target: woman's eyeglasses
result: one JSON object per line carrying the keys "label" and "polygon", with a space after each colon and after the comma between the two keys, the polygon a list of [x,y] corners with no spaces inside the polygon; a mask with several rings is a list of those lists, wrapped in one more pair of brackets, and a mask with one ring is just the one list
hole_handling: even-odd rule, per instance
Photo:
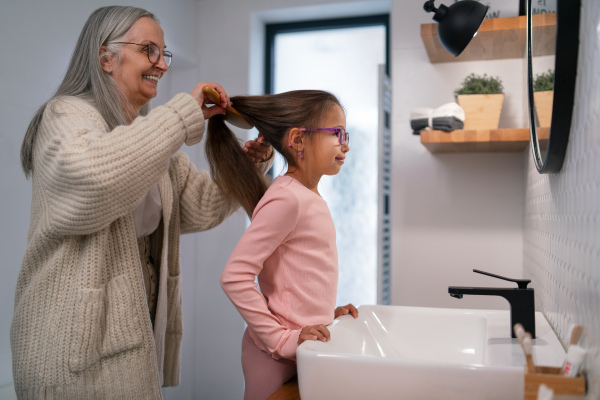
{"label": "woman's eyeglasses", "polygon": [[[159,62],[161,52],[158,46],[153,43],[141,44],[129,42],[112,42],[118,44],[130,44],[145,47],[145,52],[147,53],[148,59],[152,64]],[[172,52],[164,50],[166,51],[162,51],[162,54],[166,64],[167,64],[167,67],[170,67],[172,59]]]}
{"label": "woman's eyeglasses", "polygon": [[337,137],[340,144],[341,145],[345,144],[349,144],[349,132],[347,131],[343,128],[320,128],[316,129],[304,128],[299,128],[300,131],[308,132],[323,131],[331,131],[336,132],[338,133]]}

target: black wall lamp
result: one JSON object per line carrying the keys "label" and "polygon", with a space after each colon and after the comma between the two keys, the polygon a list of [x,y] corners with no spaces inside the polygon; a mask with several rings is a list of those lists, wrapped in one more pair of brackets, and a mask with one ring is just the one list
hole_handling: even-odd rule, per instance
{"label": "black wall lamp", "polygon": [[456,56],[462,52],[476,34],[486,15],[488,7],[474,0],[465,0],[456,2],[449,7],[442,4],[437,9],[434,5],[434,0],[429,0],[425,2],[423,7],[426,12],[434,12],[433,20],[439,22],[438,31],[438,35],[441,43],[447,51]]}

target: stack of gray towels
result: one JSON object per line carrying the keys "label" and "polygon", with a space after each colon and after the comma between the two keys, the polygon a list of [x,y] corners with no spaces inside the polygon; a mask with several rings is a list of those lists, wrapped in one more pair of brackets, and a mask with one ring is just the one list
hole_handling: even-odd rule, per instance
{"label": "stack of gray towels", "polygon": [[465,114],[463,109],[456,102],[451,102],[434,109],[430,108],[416,108],[412,110],[410,120],[413,131],[413,134],[418,135],[421,130],[440,130],[448,132],[458,129],[462,129],[464,126]]}

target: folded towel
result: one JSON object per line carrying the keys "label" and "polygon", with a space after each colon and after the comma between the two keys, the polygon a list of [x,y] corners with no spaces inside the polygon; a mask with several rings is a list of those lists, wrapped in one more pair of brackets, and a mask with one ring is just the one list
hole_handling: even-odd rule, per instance
{"label": "folded towel", "polygon": [[416,108],[411,111],[411,127],[413,130],[413,134],[418,135],[421,130],[431,130],[431,129],[444,131],[448,132],[457,129],[462,129],[464,126],[464,121],[465,117],[464,110],[455,102],[447,103],[435,109],[427,108]]}
{"label": "folded towel", "polygon": [[465,113],[461,106],[455,102],[451,102],[443,105],[437,108],[433,112],[433,118],[440,117],[454,117],[459,120],[464,122],[465,118]]}

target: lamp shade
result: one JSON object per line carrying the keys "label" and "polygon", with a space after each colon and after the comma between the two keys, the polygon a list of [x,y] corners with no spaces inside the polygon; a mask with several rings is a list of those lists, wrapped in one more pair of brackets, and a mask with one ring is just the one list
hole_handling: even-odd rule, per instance
{"label": "lamp shade", "polygon": [[438,35],[441,43],[445,49],[455,56],[458,56],[466,47],[472,39],[481,25],[489,7],[473,0],[463,0],[455,3],[448,7],[442,4],[437,10],[431,5],[431,9],[424,8],[428,11],[435,11],[433,19],[439,23],[438,30]]}

